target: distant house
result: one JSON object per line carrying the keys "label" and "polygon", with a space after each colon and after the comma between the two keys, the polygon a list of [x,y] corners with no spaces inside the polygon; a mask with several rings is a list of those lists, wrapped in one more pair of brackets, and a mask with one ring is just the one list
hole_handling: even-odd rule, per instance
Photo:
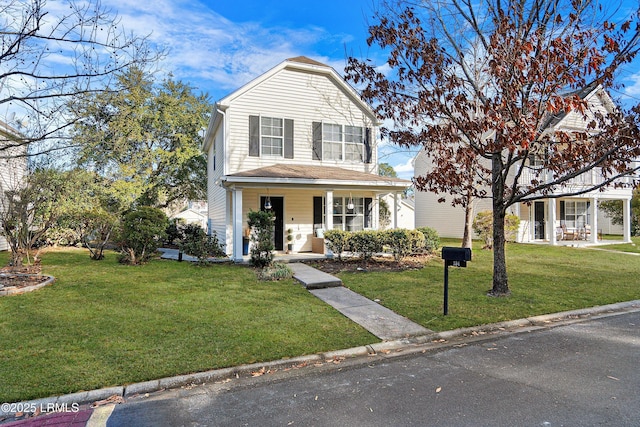
{"label": "distant house", "polygon": [[[520,227],[517,237],[517,242],[546,242],[553,245],[568,241],[598,242],[601,232],[621,232],[624,242],[630,242],[630,203],[632,196],[632,188],[628,186],[619,189],[611,185],[599,190],[594,190],[578,196],[565,196],[534,201],[530,205],[523,203],[513,205],[509,210],[520,218]],[[464,231],[464,208],[451,206],[450,202],[438,203],[438,200],[448,196],[429,192],[416,191],[416,227],[428,226],[436,229],[441,236],[461,238]],[[588,102],[590,115],[599,112],[605,114],[614,111],[615,105],[607,93],[599,86],[589,86],[578,94]],[[545,131],[551,132],[555,130],[569,131],[586,129],[587,123],[580,113],[568,112],[555,117],[548,124]],[[624,224],[620,227],[612,226],[602,211],[598,209],[598,204],[606,200],[618,200],[623,203],[624,213]],[[574,192],[603,182],[603,177],[599,168],[594,169],[571,180],[568,185]],[[541,160],[531,156],[521,178],[521,182],[537,179],[532,170],[543,168]],[[415,159],[415,176],[423,175],[431,166],[425,152],[421,151]],[[491,199],[474,200],[474,212],[492,209]],[[620,178],[619,183],[631,183],[630,178]],[[561,188],[557,194],[562,194]]]}
{"label": "distant house", "polygon": [[202,212],[197,209],[192,208],[188,208],[171,216],[170,219],[175,220],[182,224],[193,224],[198,225],[205,230],[207,230],[208,220],[206,212]]}
{"label": "distant house", "polygon": [[243,237],[247,232],[247,215],[249,211],[270,209],[275,215],[276,222],[274,239],[276,250],[284,250],[287,229],[293,230],[293,252],[312,251],[314,239],[324,230],[337,228],[347,230],[377,229],[379,225],[378,198],[386,193],[402,193],[411,183],[407,180],[377,176],[377,136],[378,122],[373,111],[333,68],[305,57],[299,57],[286,60],[216,103],[205,137],[203,148],[208,157],[208,214],[209,230],[216,233],[232,259],[241,260],[243,255]]}
{"label": "distant house", "polygon": [[[26,145],[19,144],[20,135],[19,131],[10,126],[5,121],[0,121],[0,210],[5,209],[5,204],[4,192],[8,190],[17,188],[23,181],[24,176],[27,171]],[[9,249],[8,245],[4,237],[0,236],[0,250],[5,250]]]}

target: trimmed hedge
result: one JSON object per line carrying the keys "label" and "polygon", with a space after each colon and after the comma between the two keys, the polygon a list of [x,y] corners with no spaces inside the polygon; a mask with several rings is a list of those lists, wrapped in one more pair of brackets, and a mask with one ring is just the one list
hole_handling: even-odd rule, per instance
{"label": "trimmed hedge", "polygon": [[435,252],[441,243],[436,231],[426,227],[417,230],[397,229],[381,231],[367,230],[352,232],[340,230],[328,230],[323,234],[328,248],[332,250],[339,260],[342,260],[342,252],[349,251],[358,254],[360,258],[366,261],[370,260],[375,253],[382,252],[386,249],[392,253],[395,260],[399,261],[409,255],[426,251]]}

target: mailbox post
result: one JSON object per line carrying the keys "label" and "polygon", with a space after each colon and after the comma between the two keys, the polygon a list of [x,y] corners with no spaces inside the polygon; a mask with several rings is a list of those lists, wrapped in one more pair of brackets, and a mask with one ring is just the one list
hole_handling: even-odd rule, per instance
{"label": "mailbox post", "polygon": [[467,261],[471,261],[471,248],[446,247],[442,247],[442,258],[445,262],[444,271],[444,315],[448,315],[448,266],[463,267],[467,267]]}

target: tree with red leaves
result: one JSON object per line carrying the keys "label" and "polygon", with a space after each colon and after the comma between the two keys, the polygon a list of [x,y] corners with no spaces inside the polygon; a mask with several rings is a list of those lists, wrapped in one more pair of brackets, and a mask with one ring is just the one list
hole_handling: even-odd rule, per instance
{"label": "tree with red leaves", "polygon": [[[605,19],[614,15],[592,0],[479,0],[444,0],[432,2],[407,2],[385,3],[376,13],[377,24],[370,27],[368,43],[382,48],[389,55],[385,67],[377,68],[371,61],[349,58],[346,78],[361,88],[363,98],[374,105],[380,118],[395,123],[392,129],[382,129],[383,135],[402,147],[421,147],[435,167],[415,179],[416,189],[452,194],[458,204],[468,204],[472,197],[492,198],[494,254],[493,286],[488,295],[501,296],[510,294],[506,267],[504,218],[510,206],[546,198],[583,194],[601,187],[620,184],[620,178],[635,173],[632,161],[640,155],[638,143],[639,105],[627,112],[617,107],[609,114],[591,111],[582,93],[600,86],[605,90],[615,85],[616,71],[635,57],[640,39],[640,23],[637,9],[620,23]],[[583,129],[562,131],[549,126],[556,118],[572,111],[581,114],[586,124]],[[604,177],[600,183],[577,191],[567,185],[573,178],[595,169]],[[542,160],[544,168],[533,168],[529,160],[533,155]]]}

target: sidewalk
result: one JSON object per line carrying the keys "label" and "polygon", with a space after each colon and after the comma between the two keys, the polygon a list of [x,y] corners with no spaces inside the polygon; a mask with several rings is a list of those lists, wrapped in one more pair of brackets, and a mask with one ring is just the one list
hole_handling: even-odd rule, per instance
{"label": "sidewalk", "polygon": [[301,263],[290,263],[289,267],[294,271],[294,278],[300,282],[314,295],[333,307],[344,315],[370,332],[377,337],[384,341],[394,340],[433,333],[434,332],[421,326],[379,304],[368,299],[342,286],[340,279]]}

